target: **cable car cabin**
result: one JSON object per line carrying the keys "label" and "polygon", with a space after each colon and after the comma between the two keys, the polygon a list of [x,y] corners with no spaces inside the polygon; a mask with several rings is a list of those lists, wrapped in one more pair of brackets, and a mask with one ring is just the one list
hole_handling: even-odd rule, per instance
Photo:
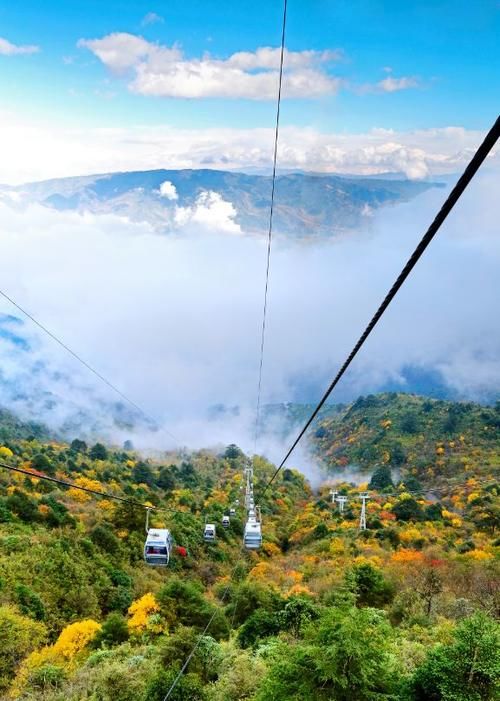
{"label": "cable car cabin", "polygon": [[240,500],[238,499],[235,500],[235,505],[238,506],[240,505]]}
{"label": "cable car cabin", "polygon": [[245,526],[244,535],[244,545],[246,549],[255,550],[260,548],[262,544],[262,539],[261,524],[253,517],[249,517],[249,518]]}
{"label": "cable car cabin", "polygon": [[230,524],[230,517],[226,515],[225,514],[222,518],[222,526],[225,528],[229,528]]}
{"label": "cable car cabin", "polygon": [[216,538],[216,528],[215,524],[207,524],[209,523],[205,524],[204,533],[204,541],[207,542],[215,542]]}
{"label": "cable car cabin", "polygon": [[231,517],[236,515],[236,511],[235,508],[231,508],[229,511],[230,518]]}
{"label": "cable car cabin", "polygon": [[168,565],[172,548],[172,537],[169,529],[149,529],[144,547],[144,560],[148,565],[157,566],[166,566]]}

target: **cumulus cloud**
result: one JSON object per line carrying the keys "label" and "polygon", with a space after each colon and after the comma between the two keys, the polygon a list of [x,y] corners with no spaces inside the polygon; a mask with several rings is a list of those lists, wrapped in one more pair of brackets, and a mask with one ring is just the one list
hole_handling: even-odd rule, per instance
{"label": "cumulus cloud", "polygon": [[[0,183],[16,184],[55,177],[76,176],[110,172],[162,168],[214,168],[270,172],[272,155],[273,129],[234,129],[227,128],[185,129],[162,126],[119,128],[85,128],[73,129],[29,122],[23,115],[0,113]],[[411,178],[453,173],[463,169],[484,136],[483,132],[452,126],[443,128],[407,131],[376,129],[360,134],[321,132],[312,128],[283,127],[280,132],[278,159],[280,168],[367,175],[398,171]],[[495,155],[488,159],[489,164],[498,166],[500,161],[498,148]]]}
{"label": "cumulus cloud", "polygon": [[183,228],[187,226],[196,227],[200,227],[210,231],[228,233],[241,233],[241,226],[234,220],[237,215],[237,211],[231,202],[225,201],[219,193],[211,191],[203,191],[198,196],[194,205],[185,207],[179,206],[175,208],[173,220],[176,226]]}
{"label": "cumulus cloud", "polygon": [[[33,205],[24,208],[0,203],[0,224],[3,242],[0,269],[4,289],[127,394],[191,447],[236,441],[251,450],[251,428],[257,381],[266,242],[258,238],[222,234],[232,212],[211,193],[205,193],[179,224],[176,235],[158,236],[148,224],[130,222],[125,217],[60,212]],[[405,367],[437,372],[443,383],[457,395],[482,399],[500,387],[500,335],[496,324],[500,246],[497,234],[499,210],[497,177],[486,175],[474,181],[352,367],[333,399],[345,401],[362,393],[374,392],[390,383],[406,388]],[[339,366],[444,199],[443,191],[432,190],[414,201],[371,216],[369,229],[351,237],[308,245],[293,240],[273,243],[262,402],[315,401]],[[22,351],[5,342],[0,345],[0,367],[16,392],[2,389],[0,399],[36,414],[27,404],[38,397],[40,407],[50,390],[60,398],[52,414],[46,406],[42,412],[58,424],[82,402],[104,426],[110,421],[104,402],[117,399],[49,339],[25,322],[21,336],[27,336],[31,349]],[[241,408],[208,422],[207,409],[216,404]],[[266,447],[271,458],[277,458],[275,443]],[[14,313],[4,300],[0,312]],[[157,444],[165,447],[165,436],[156,436]]]}
{"label": "cumulus cloud", "polygon": [[[142,37],[127,33],[113,33],[98,39],[80,39],[77,46],[89,49],[107,68],[114,72],[132,71],[134,76],[128,86],[131,91],[142,95],[181,98],[243,98],[259,100],[274,100],[276,96],[280,50],[275,48],[261,47],[254,52],[238,52],[225,59],[215,58],[207,54],[200,58],[187,58],[178,46],[167,47],[156,43],[149,42]],[[285,67],[283,97],[312,98],[336,93],[342,81],[325,71],[328,64],[340,57],[339,52],[327,51],[287,51],[284,60]]]}
{"label": "cumulus cloud", "polygon": [[40,50],[38,46],[34,45],[17,45],[11,42],[4,38],[0,37],[0,55],[6,56],[23,55],[27,55],[36,53]]}
{"label": "cumulus cloud", "polygon": [[178,199],[178,194],[175,186],[172,182],[168,181],[164,181],[160,186],[159,191],[162,196],[171,201],[174,201]]}

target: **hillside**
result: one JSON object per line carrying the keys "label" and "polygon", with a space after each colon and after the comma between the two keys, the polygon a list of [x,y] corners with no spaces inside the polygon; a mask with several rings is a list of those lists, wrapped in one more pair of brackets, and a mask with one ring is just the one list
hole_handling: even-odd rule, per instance
{"label": "hillside", "polygon": [[[162,170],[115,173],[92,176],[60,179],[28,184],[18,187],[0,187],[0,194],[11,198],[15,195],[18,202],[36,202],[62,210],[89,211],[95,213],[112,213],[129,217],[135,221],[147,221],[160,230],[166,230],[170,215],[175,207],[192,207],[201,193],[212,190],[236,208],[236,221],[245,233],[264,233],[268,224],[271,177],[267,176],[205,169],[193,170]],[[276,183],[275,232],[299,237],[320,236],[332,236],[359,228],[368,214],[381,207],[407,201],[433,187],[439,187],[439,183],[389,179],[345,178],[341,176],[295,173],[278,176]],[[160,195],[160,187],[166,180],[175,187],[177,198],[169,199]]]}
{"label": "hillside", "polygon": [[[374,448],[391,454],[376,468],[366,456],[357,458],[372,481],[367,509],[367,530],[359,530],[361,495],[368,485],[343,482],[341,475],[314,495],[298,471],[285,468],[263,498],[262,489],[275,467],[254,455],[255,490],[263,513],[264,544],[260,552],[244,552],[241,544],[244,513],[240,506],[227,531],[219,527],[217,544],[204,544],[202,536],[205,520],[219,521],[240,496],[245,455],[234,445],[222,452],[204,451],[143,456],[127,446],[87,445],[77,438],[68,444],[29,434],[9,416],[1,427],[0,461],[31,472],[32,477],[0,469],[0,694],[7,699],[57,701],[162,701],[193,646],[199,642],[188,668],[170,698],[175,701],[314,701],[407,700],[468,701],[497,699],[500,601],[498,562],[498,483],[492,478],[498,441],[488,434],[498,430],[497,410],[473,405],[451,426],[445,423],[457,405],[434,401],[430,410],[422,397],[385,395],[365,398],[322,420],[316,431],[316,449],[329,451],[328,460],[337,472],[344,456],[350,461],[384,429]],[[176,541],[168,569],[154,569],[143,564],[145,510],[40,480],[40,472],[78,485],[171,510],[152,515],[152,525],[169,527]],[[443,479],[444,472],[425,472],[426,495],[404,475],[399,481],[388,441],[398,439],[409,456],[400,470],[412,472],[417,448],[426,459],[433,444],[432,470],[461,462],[463,480]],[[418,443],[422,430],[408,432],[410,407],[419,420],[427,416],[426,442]],[[343,514],[330,500],[330,486],[348,498]]]}
{"label": "hillside", "polygon": [[497,475],[500,468],[500,402],[493,407],[467,402],[452,402],[408,394],[387,393],[360,397],[357,401],[319,422],[311,438],[313,450],[332,474],[342,475],[342,470],[354,466],[362,471],[370,471],[375,464],[386,464],[400,471],[403,476],[411,475],[429,486],[435,486],[472,475],[478,477]]}

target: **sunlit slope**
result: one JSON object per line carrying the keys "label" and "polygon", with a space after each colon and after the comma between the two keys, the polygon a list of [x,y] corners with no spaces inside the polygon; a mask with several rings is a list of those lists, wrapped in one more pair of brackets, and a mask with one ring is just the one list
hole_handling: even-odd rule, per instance
{"label": "sunlit slope", "polygon": [[[6,193],[16,193],[20,201],[34,201],[62,210],[73,210],[124,215],[136,221],[146,221],[161,229],[165,227],[168,216],[176,207],[193,207],[202,193],[213,192],[232,205],[236,212],[235,221],[245,233],[263,233],[268,225],[271,178],[267,176],[205,169],[191,170],[164,170],[104,174],[102,175],[60,179],[26,185],[16,188],[3,188]],[[316,236],[331,236],[358,229],[374,211],[382,207],[410,200],[438,184],[428,182],[392,179],[348,178],[339,176],[293,173],[277,176],[274,221],[275,232],[301,237]],[[169,188],[169,196],[161,195],[160,187],[166,181],[176,189]]]}
{"label": "sunlit slope", "polygon": [[333,474],[342,475],[342,470],[349,466],[365,471],[377,464],[386,464],[401,471],[403,475],[413,475],[429,486],[435,486],[445,480],[497,474],[500,467],[500,404],[484,406],[470,402],[455,402],[431,399],[416,395],[389,393],[362,397],[336,414],[319,422],[311,438],[313,450]]}
{"label": "sunlit slope", "polygon": [[[461,425],[460,455],[471,465],[461,482],[426,473],[426,490],[405,476],[400,480],[391,460],[365,467],[366,482],[355,486],[335,470],[335,489],[348,499],[343,513],[330,498],[330,484],[313,494],[298,471],[300,459],[292,459],[263,498],[262,489],[275,467],[260,457],[253,458],[256,501],[262,506],[264,543],[260,552],[245,552],[241,546],[245,511],[235,503],[242,498],[244,455],[235,445],[219,450],[140,455],[130,446],[87,445],[78,439],[65,443],[29,433],[30,427],[8,416],[1,433],[0,462],[29,471],[29,475],[0,471],[0,696],[11,699],[57,701],[162,701],[194,646],[198,645],[172,699],[196,701],[383,700],[421,701],[431,688],[438,701],[494,701],[498,676],[495,666],[499,632],[494,617],[498,607],[498,484],[489,475],[493,468],[475,473],[473,465],[495,442],[485,437],[473,444],[467,432],[493,420],[496,411],[473,405],[469,426]],[[40,473],[170,511],[152,513],[151,525],[170,528],[176,542],[168,569],[146,567],[142,558],[145,522],[144,509],[45,482]],[[354,436],[362,417],[370,430],[395,428],[399,409],[426,402],[422,398],[379,396],[359,401],[319,427],[331,432],[330,421],[346,426]],[[436,428],[429,441],[443,434],[442,422],[455,404],[438,403],[433,412]],[[217,543],[203,543],[203,525],[208,520],[218,525]],[[359,529],[362,492],[370,490],[366,530]],[[237,508],[228,530],[221,528],[221,518],[232,506]]]}

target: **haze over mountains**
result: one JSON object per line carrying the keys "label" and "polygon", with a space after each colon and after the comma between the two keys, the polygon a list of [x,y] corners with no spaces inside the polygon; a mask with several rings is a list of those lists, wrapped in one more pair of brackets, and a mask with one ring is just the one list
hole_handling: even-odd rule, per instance
{"label": "haze over mountains", "polygon": [[[162,170],[117,173],[50,180],[21,186],[0,188],[0,197],[9,198],[21,203],[36,202],[61,211],[72,210],[103,214],[112,213],[127,217],[136,222],[148,222],[160,231],[174,230],[184,223],[183,210],[208,203],[227,205],[235,225],[233,233],[259,234],[267,231],[271,185],[271,176],[205,169],[193,170]],[[297,237],[323,237],[334,236],[358,229],[380,208],[411,200],[431,188],[440,187],[439,183],[407,180],[389,173],[387,178],[374,178],[346,177],[295,172],[277,176],[274,224],[276,232]]]}
{"label": "haze over mountains", "polygon": [[[0,188],[0,223],[6,243],[1,261],[3,289],[183,442],[200,446],[235,440],[246,447],[253,423],[262,308],[270,187],[270,177],[212,170],[161,170],[64,179]],[[300,406],[317,400],[446,197],[446,191],[432,183],[393,179],[357,178],[295,173],[278,176],[262,404]],[[414,392],[442,398],[494,401],[498,395],[500,340],[492,322],[496,295],[498,248],[495,179],[487,176],[477,180],[412,277],[332,400],[346,403],[363,394],[388,390]],[[27,418],[47,422],[52,428],[102,433],[109,439],[128,437],[131,425],[151,436],[147,422],[123,407],[119,400],[5,300],[0,309],[0,403]],[[287,431],[286,410],[268,410],[268,436],[277,438]]]}

